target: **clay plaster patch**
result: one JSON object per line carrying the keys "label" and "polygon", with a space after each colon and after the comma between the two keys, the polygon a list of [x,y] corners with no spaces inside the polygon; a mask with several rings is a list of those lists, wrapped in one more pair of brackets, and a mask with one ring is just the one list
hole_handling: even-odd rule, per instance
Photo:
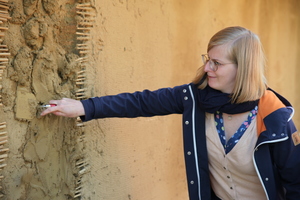
{"label": "clay plaster patch", "polygon": [[35,94],[33,94],[29,92],[25,90],[27,89],[20,87],[18,87],[17,91],[16,104],[15,111],[17,120],[18,119],[32,120],[35,116],[36,118],[36,113],[37,101],[34,95]]}

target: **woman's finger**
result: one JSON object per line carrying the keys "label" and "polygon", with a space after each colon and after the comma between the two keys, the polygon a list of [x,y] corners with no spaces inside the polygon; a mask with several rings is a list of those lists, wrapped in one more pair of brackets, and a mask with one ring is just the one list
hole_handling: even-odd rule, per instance
{"label": "woman's finger", "polygon": [[61,100],[51,100],[50,99],[49,104],[53,104],[58,105],[59,104]]}
{"label": "woman's finger", "polygon": [[54,113],[58,111],[59,111],[59,107],[57,106],[53,106],[55,107],[50,107],[44,110],[41,114],[41,116],[42,116],[46,115],[50,113]]}

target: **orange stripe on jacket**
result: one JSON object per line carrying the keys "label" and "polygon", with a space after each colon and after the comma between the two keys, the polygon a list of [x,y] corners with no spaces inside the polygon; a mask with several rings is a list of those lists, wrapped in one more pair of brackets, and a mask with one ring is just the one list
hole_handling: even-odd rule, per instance
{"label": "orange stripe on jacket", "polygon": [[258,136],[264,131],[266,130],[265,123],[264,125],[263,119],[271,113],[281,108],[282,108],[286,107],[271,90],[266,90],[265,94],[263,95],[259,101],[258,105],[257,122],[257,132]]}

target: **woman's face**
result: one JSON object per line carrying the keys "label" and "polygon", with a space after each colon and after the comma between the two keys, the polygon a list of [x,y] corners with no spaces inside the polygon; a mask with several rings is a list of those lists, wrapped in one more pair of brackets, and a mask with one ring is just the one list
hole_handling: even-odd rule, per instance
{"label": "woman's face", "polygon": [[[218,90],[224,93],[232,93],[234,88],[236,78],[237,70],[237,65],[233,63],[227,57],[227,48],[229,48],[225,45],[220,45],[212,48],[208,53],[208,55],[210,59],[211,60],[205,64],[204,70],[207,74],[208,84],[211,88]],[[210,65],[217,65],[218,69],[214,72],[210,67]]]}

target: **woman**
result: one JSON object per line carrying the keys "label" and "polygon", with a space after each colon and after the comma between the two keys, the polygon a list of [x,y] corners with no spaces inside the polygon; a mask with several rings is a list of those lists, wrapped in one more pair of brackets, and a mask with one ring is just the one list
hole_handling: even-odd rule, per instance
{"label": "woman", "polygon": [[73,117],[81,116],[83,121],[100,118],[111,117],[131,117],[163,115],[178,113],[183,114],[183,129],[185,158],[189,195],[190,199],[272,199],[300,199],[300,145],[296,145],[299,136],[291,119],[294,111],[289,102],[281,96],[267,87],[264,75],[265,58],[259,38],[253,32],[241,27],[229,27],[218,32],[211,39],[208,45],[207,54],[202,55],[204,65],[200,68],[196,77],[192,83],[172,88],[165,88],[154,91],[143,90],[143,92],[125,93],[113,96],[98,97],[80,101],[69,99],[53,100],[49,102],[56,105],[45,110],[42,115],[53,113],[60,116]]}

